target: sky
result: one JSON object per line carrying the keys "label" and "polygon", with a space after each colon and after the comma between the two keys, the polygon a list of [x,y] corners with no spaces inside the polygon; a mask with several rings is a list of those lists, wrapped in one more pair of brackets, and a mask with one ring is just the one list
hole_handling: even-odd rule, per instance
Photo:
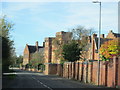
{"label": "sky", "polygon": [[[52,1],[54,2],[49,2],[45,1],[47,2],[4,2],[0,3],[0,5],[2,5],[2,14],[8,15],[7,16],[8,20],[9,20],[16,25],[14,25],[14,30],[11,31],[11,39],[15,41],[14,42],[16,50],[17,55],[23,55],[23,52],[26,44],[33,45],[35,45],[35,42],[38,41],[39,43],[39,45],[43,45],[44,39],[47,37],[55,37],[56,32],[63,31],[67,31],[79,25],[81,25],[85,27],[86,28],[94,28],[97,34],[98,29],[99,21],[98,23],[99,17],[99,5],[97,2],[96,4],[91,2],[58,2]],[[107,34],[109,31],[110,30],[114,30],[112,31],[118,33],[118,3],[116,2],[102,2],[102,28],[101,33]]]}

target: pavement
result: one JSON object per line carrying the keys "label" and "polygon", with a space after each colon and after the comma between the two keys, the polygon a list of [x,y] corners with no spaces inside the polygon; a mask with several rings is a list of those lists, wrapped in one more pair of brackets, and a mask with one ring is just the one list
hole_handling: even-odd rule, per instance
{"label": "pavement", "polygon": [[[16,68],[14,73],[4,73],[4,74],[2,82],[3,85],[2,86],[3,89],[8,88],[44,88],[50,90],[54,90],[56,88],[75,88],[73,89],[78,88],[105,88],[103,87],[99,87],[95,85],[88,84],[73,80],[68,79],[54,75],[45,75],[42,73],[38,72],[26,71],[17,69]],[[9,75],[12,74],[17,75],[14,78],[10,79],[9,80],[7,76]]]}

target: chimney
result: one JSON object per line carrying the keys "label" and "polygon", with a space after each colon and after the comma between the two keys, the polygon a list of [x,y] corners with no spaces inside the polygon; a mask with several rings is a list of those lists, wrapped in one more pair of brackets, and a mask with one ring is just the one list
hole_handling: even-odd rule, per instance
{"label": "chimney", "polygon": [[104,34],[102,34],[101,33],[100,38],[104,38]]}
{"label": "chimney", "polygon": [[36,51],[38,51],[38,41],[36,41]]}
{"label": "chimney", "polygon": [[113,31],[111,29],[109,32],[113,33]]}
{"label": "chimney", "polygon": [[94,38],[97,38],[97,34],[93,34],[92,36],[92,40]]}
{"label": "chimney", "polygon": [[43,47],[45,47],[45,42],[43,42]]}

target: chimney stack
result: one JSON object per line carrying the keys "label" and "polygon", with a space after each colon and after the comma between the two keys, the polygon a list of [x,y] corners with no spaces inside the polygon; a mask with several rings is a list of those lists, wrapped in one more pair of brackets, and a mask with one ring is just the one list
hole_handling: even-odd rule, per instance
{"label": "chimney stack", "polygon": [[38,51],[38,41],[36,41],[36,51]]}
{"label": "chimney stack", "polygon": [[45,42],[43,42],[43,47],[45,47]]}
{"label": "chimney stack", "polygon": [[38,48],[38,41],[36,41],[36,45]]}
{"label": "chimney stack", "polygon": [[109,32],[113,33],[113,31],[111,29]]}
{"label": "chimney stack", "polygon": [[104,34],[102,34],[101,33],[100,38],[104,38]]}
{"label": "chimney stack", "polygon": [[93,38],[97,38],[97,34],[93,34],[92,37]]}

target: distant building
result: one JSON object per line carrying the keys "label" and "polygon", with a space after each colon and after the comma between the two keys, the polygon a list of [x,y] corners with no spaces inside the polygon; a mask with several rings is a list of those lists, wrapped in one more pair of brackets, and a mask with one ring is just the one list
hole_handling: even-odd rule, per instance
{"label": "distant building", "polygon": [[38,44],[38,40],[34,46],[32,45],[30,45],[26,44],[23,55],[23,65],[24,65],[28,64],[32,57],[32,54],[36,52],[39,52],[44,49],[44,44],[43,46],[39,46]]}

